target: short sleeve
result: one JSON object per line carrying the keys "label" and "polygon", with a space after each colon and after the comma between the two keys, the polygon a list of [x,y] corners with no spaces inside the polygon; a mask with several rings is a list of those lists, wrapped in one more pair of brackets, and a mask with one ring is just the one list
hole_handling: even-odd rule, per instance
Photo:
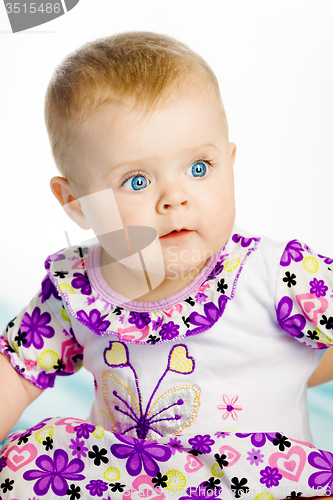
{"label": "short sleeve", "polygon": [[333,259],[315,253],[305,244],[297,240],[292,240],[286,246],[281,259],[276,288],[276,309],[277,319],[282,329],[303,343],[318,349],[326,348],[333,345]]}
{"label": "short sleeve", "polygon": [[41,289],[29,304],[8,324],[0,338],[0,352],[9,356],[12,366],[25,378],[33,383],[38,387],[43,389],[54,386],[55,376],[66,376],[74,373],[82,366],[83,350],[76,340],[65,308],[61,298],[51,280],[47,275],[42,284]]}

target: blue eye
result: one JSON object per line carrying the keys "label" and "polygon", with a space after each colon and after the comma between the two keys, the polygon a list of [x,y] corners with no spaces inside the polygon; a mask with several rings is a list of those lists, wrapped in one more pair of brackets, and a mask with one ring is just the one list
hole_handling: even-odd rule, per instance
{"label": "blue eye", "polygon": [[192,175],[195,177],[202,177],[206,174],[207,168],[204,162],[200,161],[196,162],[187,169],[186,173],[190,170]]}
{"label": "blue eye", "polygon": [[131,177],[124,182],[123,186],[131,190],[141,190],[145,188],[148,184],[148,180],[144,176],[140,175],[136,175],[132,177]]}

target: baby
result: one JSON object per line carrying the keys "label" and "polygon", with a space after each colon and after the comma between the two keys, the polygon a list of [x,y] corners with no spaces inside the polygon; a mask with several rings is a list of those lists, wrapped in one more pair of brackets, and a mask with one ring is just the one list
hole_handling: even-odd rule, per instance
{"label": "baby", "polygon": [[7,435],[25,407],[58,377],[74,373],[83,364],[95,377],[96,398],[87,422],[74,418],[49,418],[26,431],[8,437],[0,457],[2,499],[63,497],[78,498],[164,498],[169,494],[184,500],[214,497],[267,499],[330,494],[333,483],[333,454],[316,450],[311,442],[306,406],[306,383],[333,337],[332,272],[328,269],[333,260],[315,253],[301,242],[277,243],[236,229],[233,172],[236,146],[229,142],[227,121],[215,75],[203,59],[181,43],[167,36],[133,31],[87,44],[69,56],[56,71],[46,94],[46,121],[55,161],[62,176],[51,179],[51,190],[71,218],[83,229],[93,228],[97,241],[72,246],[46,258],[47,275],[34,299],[7,327],[0,341],[0,401],[0,440]]}

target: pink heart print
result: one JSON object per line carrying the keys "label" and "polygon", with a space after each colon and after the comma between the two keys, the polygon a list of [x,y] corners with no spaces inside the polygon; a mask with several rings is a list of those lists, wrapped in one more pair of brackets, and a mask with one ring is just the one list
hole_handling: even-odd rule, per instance
{"label": "pink heart print", "polygon": [[308,293],[296,295],[296,299],[304,314],[307,319],[312,322],[316,325],[318,324],[318,314],[323,313],[327,310],[329,304],[327,300],[323,297],[317,297],[315,294]]}
{"label": "pink heart print", "polygon": [[298,482],[306,463],[306,453],[304,449],[299,446],[294,446],[286,453],[278,452],[274,453],[270,456],[268,460],[269,464],[272,468],[277,467],[280,473],[283,477],[292,481]]}
{"label": "pink heart print", "polygon": [[241,456],[241,455],[238,451],[231,447],[227,445],[222,445],[219,449],[220,454],[223,455],[222,454],[226,455],[226,459],[228,462],[228,466],[225,467],[229,467],[233,465],[238,461]]}
{"label": "pink heart print", "polygon": [[191,455],[188,455],[187,458],[187,462],[184,468],[186,472],[191,473],[193,473],[197,471],[203,467],[203,463],[196,457]]}
{"label": "pink heart print", "polygon": [[7,458],[7,465],[11,470],[15,472],[35,459],[37,455],[37,448],[31,444],[27,444],[21,448],[15,445],[9,448],[4,456]]}

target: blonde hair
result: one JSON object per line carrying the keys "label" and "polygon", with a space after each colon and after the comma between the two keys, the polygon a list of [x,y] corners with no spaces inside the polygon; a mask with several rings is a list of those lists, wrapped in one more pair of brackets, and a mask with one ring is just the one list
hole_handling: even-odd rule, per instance
{"label": "blonde hair", "polygon": [[220,107],[225,115],[216,76],[204,59],[184,44],[169,36],[147,32],[126,32],[85,44],[67,57],[55,71],[48,86],[45,99],[45,119],[54,158],[58,169],[63,173],[68,170],[68,150],[74,131],[75,125],[82,123],[104,106],[112,104],[119,105],[134,98],[135,105],[140,105],[148,111],[161,101],[166,101],[173,93],[185,92],[193,86],[210,87],[217,97]]}

